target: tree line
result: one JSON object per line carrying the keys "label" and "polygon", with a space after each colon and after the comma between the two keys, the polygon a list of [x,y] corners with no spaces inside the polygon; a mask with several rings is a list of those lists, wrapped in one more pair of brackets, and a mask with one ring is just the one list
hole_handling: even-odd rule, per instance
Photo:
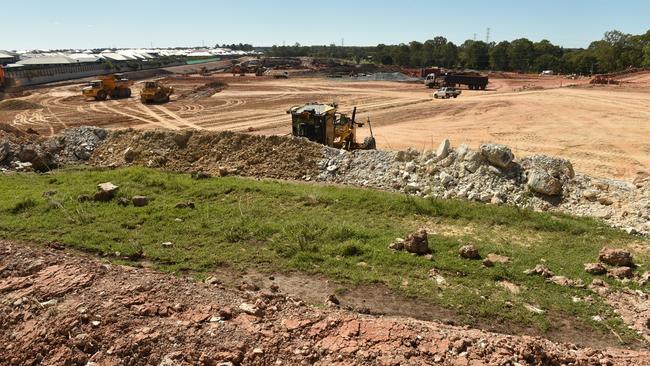
{"label": "tree line", "polygon": [[323,58],[339,58],[352,60],[358,63],[369,62],[415,68],[430,66],[484,70],[527,72],[540,72],[544,70],[552,70],[556,72],[585,74],[606,73],[623,70],[629,67],[650,67],[650,30],[641,35],[633,35],[614,30],[605,33],[603,39],[592,42],[586,49],[564,48],[554,44],[547,40],[536,42],[523,38],[507,41],[485,43],[479,40],[467,40],[461,44],[457,45],[441,36],[422,42],[414,41],[407,44],[391,45],[380,44],[372,47],[337,46],[333,44],[328,46],[304,46],[297,44],[290,46],[275,46],[263,49],[267,56],[284,57],[296,57],[307,56]]}

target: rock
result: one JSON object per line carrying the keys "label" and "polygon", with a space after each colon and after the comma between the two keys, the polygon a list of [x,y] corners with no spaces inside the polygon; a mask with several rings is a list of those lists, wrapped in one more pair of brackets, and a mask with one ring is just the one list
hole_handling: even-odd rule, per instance
{"label": "rock", "polygon": [[533,155],[521,159],[520,164],[525,170],[540,170],[544,171],[548,174],[563,181],[571,179],[575,177],[573,167],[570,161],[565,159],[541,155]]}
{"label": "rock", "polygon": [[454,179],[451,175],[445,172],[441,172],[440,175],[440,181],[443,186],[447,187]]}
{"label": "rock", "polygon": [[583,191],[582,196],[582,197],[589,201],[591,201],[593,202],[597,200],[599,192],[597,190],[591,189],[590,189]]}
{"label": "rock", "polygon": [[601,205],[608,206],[612,205],[614,202],[611,198],[606,196],[603,196],[598,198],[598,201]]}
{"label": "rock", "polygon": [[480,255],[477,249],[474,245],[464,245],[466,246],[462,246],[459,250],[459,254],[461,258],[470,259],[480,259]]}
{"label": "rock", "polygon": [[646,271],[641,275],[637,281],[638,285],[642,287],[650,283],[650,271]]}
{"label": "rock", "polygon": [[167,248],[169,248],[173,246],[173,243],[171,242],[164,242],[160,245],[162,245],[162,247]]}
{"label": "rock", "polygon": [[632,268],[624,266],[623,267],[619,267],[611,269],[607,272],[608,277],[610,277],[618,279],[629,279],[633,277],[634,276]]}
{"label": "rock", "polygon": [[404,239],[400,238],[397,238],[394,242],[389,245],[389,249],[399,251],[404,249]]}
{"label": "rock", "polygon": [[494,267],[494,262],[488,258],[486,258],[482,261],[482,265],[486,267]]}
{"label": "rock", "polygon": [[333,305],[337,306],[340,305],[340,301],[334,294],[330,294],[326,299],[325,303],[330,306]]}
{"label": "rock", "polygon": [[493,263],[497,263],[506,264],[510,262],[510,258],[506,256],[500,255],[493,253],[489,253],[486,259],[487,259]]}
{"label": "rock", "polygon": [[117,192],[119,187],[115,185],[110,182],[104,182],[106,183],[101,183],[97,185],[99,191],[95,193],[94,198],[95,201],[102,202],[111,201],[109,200],[113,199]]}
{"label": "rock", "polygon": [[177,203],[174,208],[180,209],[184,209],[186,208],[193,209],[195,208],[195,204],[193,202],[190,201],[186,202]]}
{"label": "rock", "polygon": [[633,267],[634,265],[632,256],[630,252],[626,250],[620,249],[611,249],[607,247],[603,247],[599,253],[599,260],[604,263],[614,266],[622,266]]}
{"label": "rock", "polygon": [[123,197],[118,197],[116,200],[118,205],[125,207],[127,207],[130,203],[130,202],[127,198]]}
{"label": "rock", "polygon": [[464,169],[472,173],[474,173],[481,167],[484,162],[483,156],[480,152],[474,151],[468,151],[464,156],[464,161],[465,161],[463,165]]}
{"label": "rock", "polygon": [[20,161],[23,162],[32,162],[37,156],[36,148],[34,146],[30,145],[25,145],[27,146],[23,146],[17,156]]}
{"label": "rock", "polygon": [[528,178],[527,185],[531,191],[542,194],[550,196],[555,196],[561,193],[562,189],[562,185],[561,181],[553,177],[544,171],[540,170],[533,170],[528,173]]}
{"label": "rock", "polygon": [[548,279],[548,281],[564,287],[582,287],[584,286],[583,282],[579,279],[577,280],[573,280],[568,278],[564,276],[553,276]]}
{"label": "rock", "polygon": [[135,207],[143,207],[148,205],[149,203],[149,198],[145,196],[136,195],[138,196],[132,196],[132,202]]}
{"label": "rock", "polygon": [[593,275],[602,275],[606,273],[607,273],[607,268],[600,263],[585,263],[584,266],[586,272]]}
{"label": "rock", "polygon": [[134,149],[130,147],[128,147],[124,152],[123,154],[123,158],[126,163],[130,163],[137,159],[138,155],[139,155],[138,152]]}
{"label": "rock", "polygon": [[437,160],[441,160],[445,158],[449,155],[450,146],[450,142],[448,139],[444,139],[438,147],[436,151],[436,158]]}
{"label": "rock", "polygon": [[480,146],[481,154],[485,157],[487,161],[496,166],[502,168],[506,168],[511,163],[514,158],[512,151],[507,146],[498,144],[484,144]]}
{"label": "rock", "polygon": [[523,273],[530,275],[538,275],[546,278],[550,278],[554,276],[554,274],[546,265],[542,264],[538,264],[532,269],[527,270]]}
{"label": "rock", "polygon": [[458,147],[456,151],[457,155],[459,158],[463,158],[467,153],[469,150],[469,149],[468,145],[463,143]]}
{"label": "rock", "polygon": [[251,304],[247,303],[243,303],[239,305],[239,309],[243,312],[247,314],[252,315],[259,317],[263,315],[263,311],[259,308]]}
{"label": "rock", "polygon": [[406,251],[420,255],[424,255],[430,253],[428,246],[428,237],[426,229],[419,229],[417,232],[410,234],[404,239],[403,246]]}

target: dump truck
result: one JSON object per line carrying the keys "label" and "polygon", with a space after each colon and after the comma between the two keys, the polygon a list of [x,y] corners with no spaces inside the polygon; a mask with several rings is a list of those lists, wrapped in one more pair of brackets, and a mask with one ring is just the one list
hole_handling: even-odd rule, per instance
{"label": "dump truck", "polygon": [[315,142],[339,149],[352,150],[365,149],[363,150],[376,149],[376,142],[372,132],[369,117],[367,121],[370,130],[370,136],[365,138],[362,143],[357,142],[356,128],[365,126],[361,123],[356,122],[356,107],[354,107],[351,117],[337,112],[338,107],[335,103],[329,104],[323,104],[315,102],[302,105],[298,105],[292,107],[286,112],[292,116],[292,135],[298,137],[303,137]]}
{"label": "dump truck", "polygon": [[93,98],[98,101],[105,100],[110,96],[111,99],[128,98],[130,97],[132,92],[130,88],[133,84],[133,82],[129,80],[121,73],[111,74],[112,75],[101,76],[96,80],[91,81],[87,86],[82,89],[82,93],[85,98]]}
{"label": "dump truck", "polygon": [[424,82],[427,87],[432,88],[439,86],[448,87],[456,87],[462,85],[466,85],[471,90],[485,90],[488,83],[488,77],[473,73],[447,73],[438,75],[434,73],[430,73],[426,78]]}
{"label": "dump truck", "polygon": [[173,92],[173,88],[169,86],[164,85],[159,81],[146,81],[140,94],[142,103],[166,103],[170,101],[170,96]]}

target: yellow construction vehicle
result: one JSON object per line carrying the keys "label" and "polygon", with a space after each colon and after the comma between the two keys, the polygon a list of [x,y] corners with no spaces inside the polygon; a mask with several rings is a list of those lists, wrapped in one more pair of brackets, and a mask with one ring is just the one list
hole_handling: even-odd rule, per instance
{"label": "yellow construction vehicle", "polygon": [[131,91],[130,87],[134,84],[121,73],[111,74],[112,75],[101,76],[96,80],[91,81],[87,86],[82,89],[82,93],[85,98],[93,98],[98,101],[102,100],[106,100],[110,95],[111,99],[128,98],[131,96]]}
{"label": "yellow construction vehicle", "polygon": [[166,103],[170,101],[170,96],[173,92],[173,88],[165,85],[158,81],[146,81],[140,94],[142,103]]}
{"label": "yellow construction vehicle", "polygon": [[292,135],[298,137],[304,137],[312,141],[328,146],[340,149],[352,150],[361,149],[376,149],[376,142],[372,132],[369,117],[367,121],[370,130],[370,136],[365,138],[363,143],[356,142],[356,128],[365,125],[355,121],[356,115],[356,107],[354,107],[351,117],[337,112],[338,105],[334,104],[309,103],[292,107],[286,112],[292,116]]}

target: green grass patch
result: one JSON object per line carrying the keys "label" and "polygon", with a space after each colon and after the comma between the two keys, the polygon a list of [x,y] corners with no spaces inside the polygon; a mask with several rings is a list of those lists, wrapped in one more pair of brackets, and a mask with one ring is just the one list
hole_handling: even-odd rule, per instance
{"label": "green grass patch", "polygon": [[[342,283],[343,288],[359,284],[381,283],[406,295],[419,297],[456,311],[469,323],[492,319],[545,329],[554,328],[548,313],[572,317],[601,330],[613,329],[626,340],[638,339],[602,301],[585,289],[566,288],[548,283],[542,278],[524,275],[522,271],[544,262],[557,274],[589,282],[594,278],[583,271],[583,263],[596,261],[599,248],[605,245],[613,247],[646,246],[649,241],[629,236],[590,219],[454,200],[432,200],[370,190],[228,177],[194,181],[189,175],[165,173],[139,167],[106,171],[79,169],[60,170],[45,174],[7,174],[0,176],[0,234],[2,238],[43,242],[58,241],[70,247],[132,261],[144,258],[168,272],[191,271],[200,276],[222,266],[233,270],[292,271],[324,275]],[[115,202],[78,202],[78,195],[94,193],[97,183],[110,181],[120,186],[118,196],[147,195],[151,201],[147,207],[121,207]],[[433,260],[387,249],[391,241],[423,226],[430,229],[429,239]],[[464,244],[475,244],[482,255],[497,253],[512,258],[509,264],[486,268],[479,262],[458,258],[457,249]],[[440,286],[428,276],[434,266],[445,279],[446,284]],[[635,254],[641,266],[637,271],[647,270],[648,250]],[[521,292],[513,294],[497,283],[505,279],[518,286]],[[547,311],[546,315],[533,315],[523,304],[533,304]],[[195,202],[196,209],[179,209],[174,207],[178,202]],[[594,302],[573,302],[573,298],[590,296]],[[606,317],[605,325],[592,321],[594,315]],[[162,246],[163,242],[173,242],[172,247]],[[621,285],[606,278],[614,286]],[[49,190],[56,193],[44,196]]]}

